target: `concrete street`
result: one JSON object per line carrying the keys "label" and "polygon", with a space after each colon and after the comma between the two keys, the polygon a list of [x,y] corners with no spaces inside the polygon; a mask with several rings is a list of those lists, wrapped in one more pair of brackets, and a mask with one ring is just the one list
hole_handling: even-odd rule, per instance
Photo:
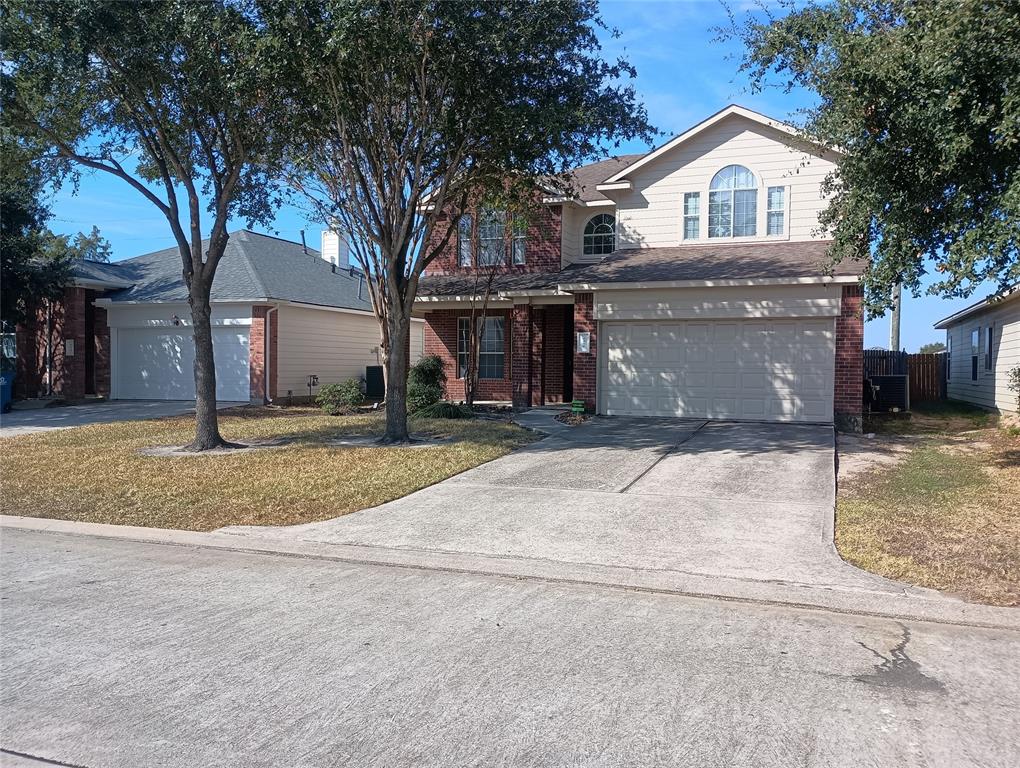
{"label": "concrete street", "polygon": [[2,746],[11,765],[34,765],[18,754],[89,768],[121,766],[698,766],[1014,766],[1020,763],[1020,635],[1016,631],[862,616],[740,601],[675,596],[604,586],[169,545],[3,528],[2,535]]}

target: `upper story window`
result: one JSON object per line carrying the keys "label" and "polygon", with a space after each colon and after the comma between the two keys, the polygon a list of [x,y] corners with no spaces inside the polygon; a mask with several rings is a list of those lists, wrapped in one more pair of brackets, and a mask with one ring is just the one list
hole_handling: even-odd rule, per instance
{"label": "upper story window", "polygon": [[524,265],[526,261],[527,235],[528,225],[527,219],[522,216],[515,216],[512,222],[512,238],[511,245],[512,263],[515,265]]}
{"label": "upper story window", "polygon": [[730,165],[719,171],[713,178],[710,184],[708,234],[709,238],[726,237],[748,237],[755,236],[757,231],[757,183],[753,174],[745,167],[738,165]]}
{"label": "upper story window", "polygon": [[610,254],[615,250],[615,218],[608,214],[599,214],[591,219],[585,227],[583,235],[583,255],[588,256],[598,256]]}
{"label": "upper story window", "polygon": [[684,194],[683,229],[683,239],[687,240],[698,239],[700,235],[700,192],[689,192]]}
{"label": "upper story window", "polygon": [[472,230],[473,220],[471,213],[463,213],[458,221],[458,264],[462,267],[471,267],[473,263]]}
{"label": "upper story window", "polygon": [[502,210],[490,209],[483,209],[479,218],[479,247],[478,266],[491,266],[503,264],[505,256],[505,238],[506,212]]}
{"label": "upper story window", "polygon": [[781,186],[768,187],[767,202],[767,235],[772,236],[783,235],[785,227],[785,196],[786,188]]}

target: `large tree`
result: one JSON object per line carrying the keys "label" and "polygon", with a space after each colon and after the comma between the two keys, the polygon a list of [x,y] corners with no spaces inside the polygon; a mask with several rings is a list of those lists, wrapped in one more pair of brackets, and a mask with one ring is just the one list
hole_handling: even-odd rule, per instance
{"label": "large tree", "polygon": [[456,234],[458,217],[471,200],[496,189],[503,198],[529,199],[538,184],[563,173],[567,168],[600,155],[621,140],[651,137],[645,114],[627,80],[634,72],[625,61],[604,61],[596,32],[601,26],[595,0],[556,0],[551,2],[406,0],[266,0],[262,7],[271,27],[288,41],[289,67],[296,75],[289,109],[306,131],[291,153],[291,178],[324,217],[351,239],[352,253],[367,274],[371,300],[380,324],[387,384],[385,442],[408,441],[406,395],[410,317],[421,274]]}
{"label": "large tree", "polygon": [[65,0],[59,3],[8,0],[3,17],[4,59],[2,103],[5,117],[18,131],[49,148],[48,168],[59,177],[88,170],[115,175],[164,215],[180,252],[183,278],[187,285],[195,345],[196,435],[191,447],[199,451],[223,445],[216,414],[216,387],[211,328],[210,290],[228,238],[227,221],[234,214],[253,222],[272,220],[271,185],[267,181],[278,113],[272,106],[279,90],[273,80],[276,45],[268,38],[245,2],[221,0]]}
{"label": "large tree", "polygon": [[756,87],[806,88],[817,96],[817,106],[806,111],[802,129],[808,138],[844,152],[839,169],[826,186],[833,196],[820,221],[834,239],[831,255],[836,260],[872,257],[865,276],[867,306],[875,314],[890,307],[893,286],[899,282],[919,296],[922,277],[932,268],[940,275],[927,292],[944,296],[968,296],[982,281],[992,281],[1003,291],[1020,282],[1020,96],[1020,4],[1013,0],[842,0],[804,5],[789,1],[781,11],[755,13],[735,23],[729,32],[747,44],[742,67]]}

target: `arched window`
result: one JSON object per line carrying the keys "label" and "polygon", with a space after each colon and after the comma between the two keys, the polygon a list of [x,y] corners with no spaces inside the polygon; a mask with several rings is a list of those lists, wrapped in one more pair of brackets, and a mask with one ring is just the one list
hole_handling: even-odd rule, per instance
{"label": "arched window", "polygon": [[738,165],[730,165],[719,171],[713,178],[710,185],[708,232],[709,237],[747,237],[756,235],[757,209],[757,183],[753,174],[745,167]]}
{"label": "arched window", "polygon": [[587,256],[611,254],[615,249],[615,219],[612,215],[600,214],[591,219],[585,227],[583,237],[583,254]]}

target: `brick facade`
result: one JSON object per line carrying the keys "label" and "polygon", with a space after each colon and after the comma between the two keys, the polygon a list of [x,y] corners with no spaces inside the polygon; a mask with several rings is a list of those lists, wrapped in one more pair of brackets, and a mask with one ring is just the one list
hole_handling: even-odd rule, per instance
{"label": "brick facade", "polygon": [[[100,293],[80,287],[73,286],[66,289],[61,299],[38,307],[30,320],[16,329],[17,363],[14,392],[17,397],[33,398],[47,395],[52,388],[52,396],[75,400],[94,394],[108,396],[110,387],[110,336],[104,309],[90,306]],[[52,351],[52,363],[47,371],[47,349]]]}
{"label": "brick facade", "polygon": [[[596,407],[597,349],[597,324],[594,318],[594,295],[590,293],[579,293],[574,296],[573,329],[574,334],[571,342],[574,348],[573,359],[573,399],[584,400],[587,411],[594,411]],[[587,331],[590,335],[589,353],[578,352],[576,345],[576,334]]]}
{"label": "brick facade", "polygon": [[[252,321],[249,331],[249,366],[250,400],[252,404],[265,404],[277,397],[278,359],[278,311],[268,315],[271,306],[258,305],[252,307]],[[267,315],[269,319],[269,334],[270,372],[267,393],[266,388],[265,362]]]}
{"label": "brick facade", "polygon": [[[425,333],[425,354],[439,356],[443,361],[447,377],[446,396],[450,401],[463,401],[465,397],[464,379],[458,377],[457,358],[457,344],[458,318],[470,316],[470,310],[435,310],[426,314]],[[511,380],[514,357],[512,346],[512,338],[515,327],[510,310],[488,310],[487,317],[504,317],[504,377],[500,379],[479,379],[478,400],[510,401],[513,397]]]}
{"label": "brick facade", "polygon": [[[511,264],[510,236],[512,227],[508,220],[506,228],[505,260],[503,265],[495,268],[496,274],[521,274],[558,272],[561,268],[561,244],[562,206],[539,204],[530,212],[526,244],[525,265],[515,265]],[[458,237],[455,231],[445,247],[428,266],[427,273],[433,275],[470,275],[480,270],[475,267],[461,267],[459,263]],[[452,218],[448,213],[440,213],[428,247],[436,247],[445,237]],[[478,209],[472,207],[473,224],[477,229]],[[490,267],[482,267],[481,270],[488,274]]]}
{"label": "brick facade", "polygon": [[838,430],[859,433],[862,429],[863,393],[863,349],[864,321],[862,307],[863,290],[859,285],[843,286],[840,316],[836,319],[834,399],[834,421]]}

